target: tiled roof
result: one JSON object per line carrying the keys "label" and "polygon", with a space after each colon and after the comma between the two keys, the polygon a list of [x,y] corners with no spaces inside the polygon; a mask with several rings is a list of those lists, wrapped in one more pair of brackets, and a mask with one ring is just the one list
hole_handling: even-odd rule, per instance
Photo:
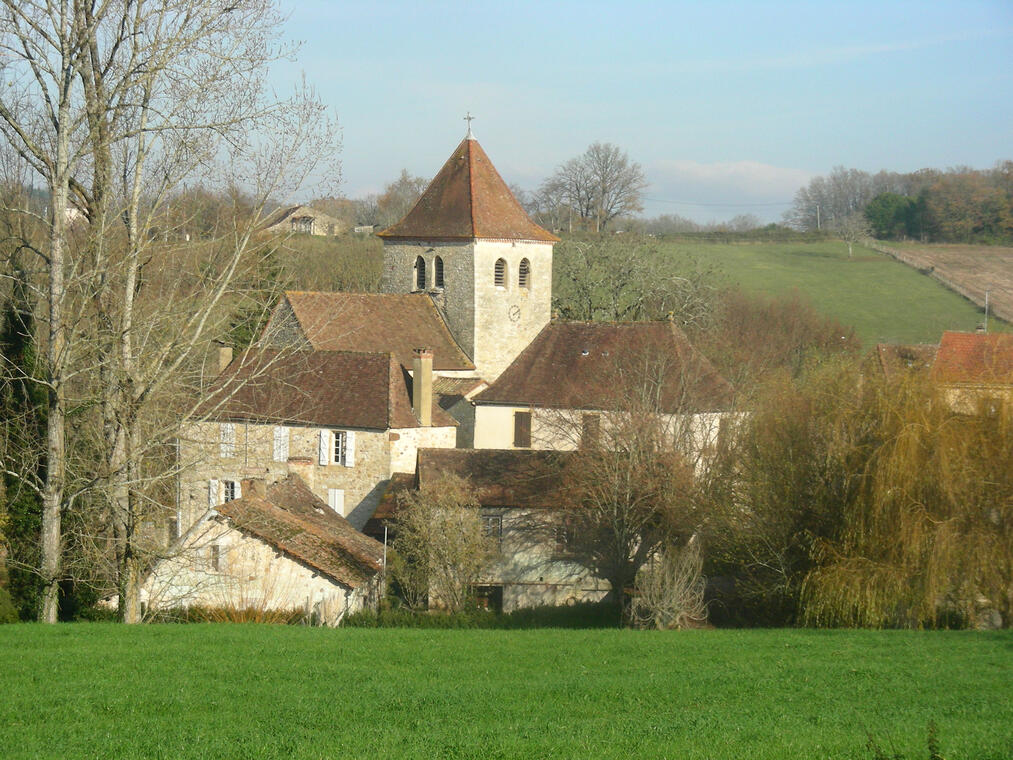
{"label": "tiled roof", "polygon": [[503,403],[547,408],[613,410],[626,408],[629,393],[643,389],[645,381],[657,382],[659,410],[667,413],[715,411],[729,409],[733,388],[702,355],[693,348],[682,331],[669,321],[621,323],[583,322],[550,322],[490,387],[475,396],[476,403]]}
{"label": "tiled roof", "polygon": [[876,358],[884,377],[891,379],[899,377],[906,373],[927,371],[932,365],[939,347],[935,344],[876,344]]}
{"label": "tiled roof", "polygon": [[230,520],[234,527],[245,533],[253,535],[288,555],[346,585],[355,588],[366,582],[382,568],[383,546],[355,529],[342,517],[317,498],[297,476],[291,476],[286,480],[267,486],[263,496],[248,494],[217,507],[217,512]]}
{"label": "tiled roof", "polygon": [[954,383],[1013,384],[1013,334],[993,333],[971,333],[947,331],[943,334],[932,370],[932,378],[938,381]]}
{"label": "tiled roof", "polygon": [[344,225],[340,221],[322,212],[317,211],[310,206],[304,205],[297,205],[278,209],[267,218],[262,227],[266,229],[275,227],[293,219],[302,218],[312,218],[324,224],[339,224]]}
{"label": "tiled roof", "polygon": [[446,396],[450,397],[455,396],[467,397],[477,389],[486,384],[486,381],[479,378],[470,378],[448,377],[440,376],[433,378],[433,392],[441,396]]}
{"label": "tiled roof", "polygon": [[417,348],[430,348],[434,355],[434,370],[473,370],[474,365],[455,341],[428,294],[368,294],[289,291],[275,309],[275,315],[290,307],[304,335],[314,349],[374,352],[390,352],[406,367],[412,367],[412,351]]}
{"label": "tiled roof", "polygon": [[[410,377],[391,354],[335,351],[277,350],[255,349],[237,357],[215,381],[198,413],[215,418],[316,425],[327,427],[352,427],[378,429],[419,427],[419,423],[412,412]],[[438,406],[434,397],[432,420],[434,426],[455,426],[456,422]]]}
{"label": "tiled roof", "polygon": [[380,233],[380,237],[391,240],[404,239],[449,240],[498,239],[555,242],[559,239],[533,222],[517,201],[477,141],[467,137],[455,150],[415,205],[402,220]]}
{"label": "tiled roof", "polygon": [[441,477],[451,474],[468,481],[482,506],[491,507],[502,506],[540,508],[557,508],[563,503],[564,467],[578,455],[573,452],[562,452],[537,450],[449,449],[420,449],[418,453],[417,478],[419,487],[424,488],[429,482],[438,482]]}

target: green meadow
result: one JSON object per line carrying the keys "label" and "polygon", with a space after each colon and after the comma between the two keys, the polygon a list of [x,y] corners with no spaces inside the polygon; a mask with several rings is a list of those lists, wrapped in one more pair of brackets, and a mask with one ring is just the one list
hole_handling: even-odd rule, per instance
{"label": "green meadow", "polygon": [[689,253],[701,261],[716,265],[727,281],[738,285],[747,291],[776,295],[797,291],[807,296],[819,310],[854,328],[866,346],[881,342],[936,343],[944,330],[973,331],[984,315],[978,307],[915,269],[873,250],[855,245],[853,257],[849,258],[846,244],[837,241],[756,243],[716,243],[676,240],[661,242],[662,251]]}
{"label": "green meadow", "polygon": [[870,758],[869,735],[893,757],[926,758],[927,726],[934,721],[945,758],[1013,758],[1013,633],[785,630],[656,632],[617,630],[492,630],[320,629],[284,626],[63,624],[51,627],[29,624],[0,626],[0,758],[207,758],[443,757],[448,758]]}

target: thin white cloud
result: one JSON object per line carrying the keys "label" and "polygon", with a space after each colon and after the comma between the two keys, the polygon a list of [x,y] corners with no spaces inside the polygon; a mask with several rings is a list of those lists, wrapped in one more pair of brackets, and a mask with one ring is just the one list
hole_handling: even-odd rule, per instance
{"label": "thin white cloud", "polygon": [[664,213],[672,213],[696,219],[727,218],[736,214],[752,213],[764,220],[776,220],[790,203],[798,189],[810,181],[814,175],[804,170],[786,167],[780,167],[749,160],[707,163],[685,160],[663,160],[647,167],[646,174],[650,185],[645,194],[645,212],[652,216]]}

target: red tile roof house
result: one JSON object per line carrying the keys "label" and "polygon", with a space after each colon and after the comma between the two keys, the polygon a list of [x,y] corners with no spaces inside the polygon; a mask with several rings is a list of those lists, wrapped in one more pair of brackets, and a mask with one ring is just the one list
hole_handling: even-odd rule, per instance
{"label": "red tile roof house", "polygon": [[[415,473],[396,475],[364,531],[383,540],[385,527],[395,531],[399,493],[435,482],[449,474],[468,481],[474,491],[486,532],[498,541],[501,556],[486,569],[477,587],[478,595],[491,608],[507,612],[524,607],[600,601],[609,590],[608,582],[596,577],[574,561],[566,537],[568,522],[566,518],[565,468],[575,464],[573,452],[517,450],[444,450],[420,449]],[[431,605],[439,606],[439,599],[430,599]],[[393,532],[385,535],[392,540]]]}
{"label": "red tile roof house", "polygon": [[271,483],[298,473],[312,493],[359,529],[372,514],[392,473],[413,469],[418,447],[454,447],[456,440],[456,422],[436,404],[432,392],[432,354],[420,351],[412,359],[419,382],[415,383],[392,353],[254,349],[233,360],[210,387],[199,413],[202,421],[192,423],[183,430],[178,443],[179,468],[178,527],[184,532],[213,508],[242,496],[242,480],[257,479]]}
{"label": "red tile roof house", "polygon": [[141,591],[148,612],[196,607],[236,611],[300,613],[310,622],[336,626],[346,615],[367,606],[374,608],[380,597],[385,547],[359,532],[313,493],[299,476],[294,475],[268,486],[261,480],[243,480],[243,495],[205,513],[152,569]]}
{"label": "red tile roof house", "polygon": [[955,411],[972,414],[983,412],[994,414],[1003,406],[1013,410],[1013,334],[995,333],[972,333],[946,331],[942,337],[930,372],[931,379],[943,388],[949,402]]}

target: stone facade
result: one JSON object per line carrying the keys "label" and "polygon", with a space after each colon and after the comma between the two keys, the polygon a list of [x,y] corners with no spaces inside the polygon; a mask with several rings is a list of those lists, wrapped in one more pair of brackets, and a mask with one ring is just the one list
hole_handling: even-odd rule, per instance
{"label": "stone facade", "polygon": [[[438,427],[379,430],[275,425],[237,421],[232,423],[206,422],[193,424],[179,442],[180,487],[177,519],[179,532],[184,532],[207,512],[208,508],[223,501],[227,482],[237,484],[249,478],[275,482],[297,473],[324,503],[338,503],[337,511],[359,530],[371,516],[392,473],[413,470],[418,447],[453,448],[456,442],[456,427]],[[321,432],[329,436],[344,432],[352,462],[320,464]],[[232,443],[223,443],[223,424],[232,424]],[[275,450],[276,429],[288,445]],[[333,444],[333,438],[328,438],[328,450]]]}
{"label": "stone facade", "polygon": [[[432,294],[456,341],[475,362],[477,376],[493,381],[534,338],[549,321],[551,314],[552,244],[519,240],[501,241],[479,239],[467,242],[401,241],[384,241],[384,261],[382,291],[390,293],[412,292],[426,290]],[[501,259],[506,263],[502,285],[496,282],[496,264]],[[424,288],[419,288],[417,262],[420,257],[424,262]],[[442,287],[436,284],[437,257],[442,265]],[[527,273],[525,286],[520,283],[521,261],[526,261]]]}
{"label": "stone facade", "polygon": [[373,601],[378,592],[379,577],[367,585],[354,589],[339,582],[279,551],[262,541],[233,528],[226,521],[209,516],[194,526],[184,539],[177,554],[158,563],[144,585],[141,597],[151,611],[193,606],[242,610],[302,612],[315,621],[327,625],[337,625],[345,615],[356,611]]}

